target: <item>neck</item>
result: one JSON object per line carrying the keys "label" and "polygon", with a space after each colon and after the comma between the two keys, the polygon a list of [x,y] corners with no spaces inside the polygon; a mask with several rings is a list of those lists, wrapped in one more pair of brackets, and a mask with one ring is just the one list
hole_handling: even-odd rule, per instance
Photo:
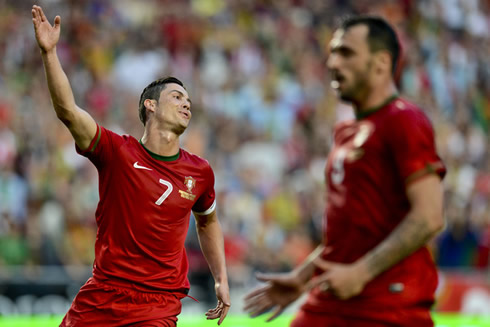
{"label": "neck", "polygon": [[180,146],[179,140],[179,136],[173,132],[166,130],[162,130],[158,128],[148,121],[143,135],[141,139],[141,143],[149,150],[154,153],[163,156],[174,156],[179,152]]}
{"label": "neck", "polygon": [[393,96],[393,95],[397,93],[397,89],[393,82],[391,82],[387,85],[382,87],[378,87],[373,91],[367,93],[366,97],[361,100],[353,102],[353,106],[355,111],[357,115],[361,114],[366,111],[370,111],[371,109],[381,105],[389,98]]}

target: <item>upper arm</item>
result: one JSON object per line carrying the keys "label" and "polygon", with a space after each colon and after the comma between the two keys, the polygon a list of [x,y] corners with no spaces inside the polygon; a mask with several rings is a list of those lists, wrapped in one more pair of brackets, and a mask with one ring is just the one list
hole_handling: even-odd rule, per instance
{"label": "upper arm", "polygon": [[88,112],[76,106],[75,110],[71,111],[70,115],[59,119],[66,125],[73,137],[77,146],[82,150],[86,150],[95,136],[97,132],[97,125],[95,121]]}
{"label": "upper arm", "polygon": [[198,228],[202,228],[207,226],[211,223],[218,221],[216,210],[213,210],[211,213],[207,214],[199,214],[194,212],[194,214],[196,221],[196,225]]}
{"label": "upper arm", "polygon": [[407,185],[406,192],[411,208],[411,218],[425,220],[431,231],[436,232],[440,230],[444,225],[443,216],[443,189],[440,177],[435,174],[429,174]]}
{"label": "upper arm", "polygon": [[431,123],[422,111],[415,109],[407,109],[398,111],[390,125],[390,137],[388,138],[400,177],[405,184],[406,195],[410,204],[413,219],[424,219],[431,230],[436,233],[443,225],[443,193],[441,180],[446,173],[446,169],[436,150],[434,132]]}
{"label": "upper arm", "polygon": [[214,187],[215,181],[214,173],[207,161],[202,171],[205,182],[205,186],[196,202],[193,204],[192,210],[194,214],[202,216],[206,216],[210,214],[215,211],[216,205],[216,196]]}
{"label": "upper arm", "polygon": [[407,185],[427,174],[436,172],[441,178],[445,176],[446,169],[436,150],[434,132],[431,123],[424,113],[419,110],[413,109],[405,109],[397,112],[392,118],[387,127],[387,139],[397,167],[399,176]]}

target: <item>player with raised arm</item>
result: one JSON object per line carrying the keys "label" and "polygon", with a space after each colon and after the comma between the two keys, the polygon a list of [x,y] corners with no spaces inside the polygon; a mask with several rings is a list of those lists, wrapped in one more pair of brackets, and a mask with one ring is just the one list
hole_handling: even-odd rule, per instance
{"label": "player with raised arm", "polygon": [[441,181],[445,174],[445,167],[436,152],[433,129],[426,115],[415,105],[399,97],[393,78],[399,53],[400,45],[393,29],[384,19],[368,16],[356,16],[344,21],[331,40],[327,65],[332,77],[332,85],[342,100],[353,103],[356,119],[338,124],[335,129],[333,145],[326,164],[327,202],[325,216],[324,241],[303,264],[287,274],[257,275],[266,285],[247,295],[245,309],[254,317],[273,309],[269,321],[276,317],[305,291],[309,291],[308,297],[290,326],[297,327],[314,326],[318,327],[335,326],[377,327],[382,326],[433,326],[430,311],[437,283],[437,271],[426,245],[443,227],[443,193]]}
{"label": "player with raised arm", "polygon": [[32,13],[35,35],[42,55],[48,86],[56,115],[67,126],[75,141],[77,151],[91,161],[98,170],[100,199],[96,212],[97,231],[93,275],[80,290],[60,326],[175,326],[181,307],[181,299],[187,296],[190,286],[187,278],[188,264],[184,244],[189,224],[190,212],[194,212],[198,234],[202,250],[215,280],[217,306],[206,313],[208,319],[219,319],[218,325],[222,323],[230,307],[230,300],[224,252],[223,237],[215,208],[214,174],[207,161],[180,148],[179,137],[186,129],[191,118],[191,102],[186,90],[178,79],[171,77],[152,82],[142,92],[139,105],[139,116],[146,129],[140,141],[128,135],[119,135],[97,124],[89,114],[77,106],[68,80],[57,57],[56,46],[59,39],[61,18],[57,15],[52,26],[39,6],[33,6]]}

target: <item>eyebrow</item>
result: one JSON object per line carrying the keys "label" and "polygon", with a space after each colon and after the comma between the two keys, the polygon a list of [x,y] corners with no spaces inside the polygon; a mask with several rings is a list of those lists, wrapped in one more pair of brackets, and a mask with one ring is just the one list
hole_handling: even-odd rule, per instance
{"label": "eyebrow", "polygon": [[343,44],[340,45],[332,47],[329,48],[330,53],[340,52],[347,53],[356,53],[356,51],[352,48]]}
{"label": "eyebrow", "polygon": [[171,93],[173,92],[177,92],[178,93],[185,98],[187,98],[187,99],[192,106],[192,102],[189,97],[187,97],[181,92],[177,90],[172,90]]}

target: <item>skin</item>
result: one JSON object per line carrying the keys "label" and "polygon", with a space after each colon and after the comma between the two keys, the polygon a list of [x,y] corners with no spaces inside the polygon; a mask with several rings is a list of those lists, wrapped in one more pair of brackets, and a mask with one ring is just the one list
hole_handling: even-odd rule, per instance
{"label": "skin", "polygon": [[[381,243],[356,261],[350,264],[345,264],[322,260],[321,256],[330,250],[322,244],[298,267],[291,272],[283,274],[260,274],[256,277],[266,284],[245,296],[245,310],[253,317],[272,310],[269,321],[275,318],[289,305],[297,299],[306,291],[319,286],[324,291],[329,291],[343,301],[361,293],[367,283],[423,246],[443,228],[443,192],[440,178],[433,173],[414,179],[408,178],[405,191],[411,207],[406,217]],[[332,75],[333,85],[341,99],[352,103],[355,111],[359,113],[380,105],[397,92],[392,76],[391,67],[391,55],[386,51],[370,52],[366,37],[369,29],[364,25],[356,25],[345,31],[341,29],[336,32],[328,47],[330,54],[326,65]],[[324,272],[312,279],[315,267],[321,268]]]}
{"label": "skin", "polygon": [[340,98],[346,101],[351,102],[357,112],[361,112],[377,106],[382,103],[388,98],[397,92],[395,84],[392,78],[391,69],[391,57],[388,51],[379,51],[372,53],[366,40],[368,33],[368,28],[364,25],[356,25],[345,31],[341,28],[335,32],[333,38],[329,44],[329,57],[327,61],[327,67],[334,81],[338,79],[338,87],[336,89]]}
{"label": "skin", "polygon": [[[40,49],[53,106],[58,118],[66,125],[80,150],[87,149],[96,134],[97,125],[94,119],[84,110],[76,105],[71,87],[68,79],[62,68],[57,55],[56,48],[60,36],[61,22],[60,16],[55,16],[54,25],[50,24],[40,6],[33,5],[31,13],[36,39]],[[142,140],[143,144],[151,151],[163,156],[171,156],[177,154],[179,150],[179,137],[186,129],[192,116],[191,109],[191,103],[187,91],[180,85],[173,83],[166,85],[161,92],[159,101],[152,99],[146,99],[144,103],[147,113],[147,120]],[[202,250],[215,280],[215,287],[217,299],[217,306],[206,313],[207,319],[218,319],[218,326],[222,323],[228,312],[230,305],[229,289],[225,261],[223,236],[216,212],[214,211],[207,215],[196,215],[197,230]]]}

